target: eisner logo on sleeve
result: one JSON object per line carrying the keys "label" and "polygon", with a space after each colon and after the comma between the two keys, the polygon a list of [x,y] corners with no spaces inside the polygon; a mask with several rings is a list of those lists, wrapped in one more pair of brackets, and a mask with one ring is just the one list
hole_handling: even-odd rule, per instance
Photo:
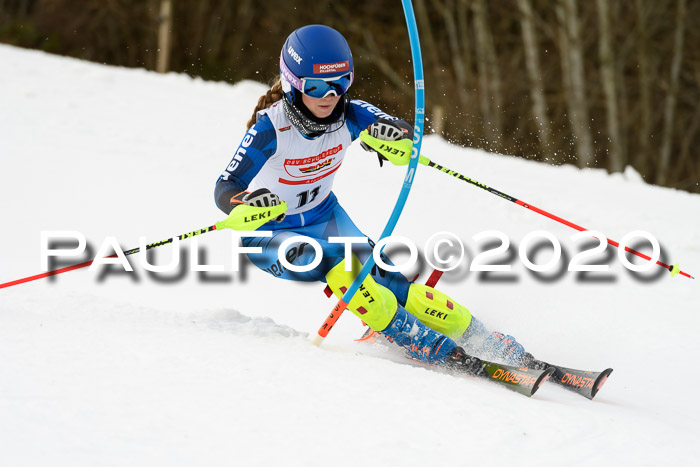
{"label": "eisner logo on sleeve", "polygon": [[325,64],[313,64],[314,73],[335,73],[345,71],[349,71],[350,67],[349,66],[349,61],[345,61],[341,62]]}

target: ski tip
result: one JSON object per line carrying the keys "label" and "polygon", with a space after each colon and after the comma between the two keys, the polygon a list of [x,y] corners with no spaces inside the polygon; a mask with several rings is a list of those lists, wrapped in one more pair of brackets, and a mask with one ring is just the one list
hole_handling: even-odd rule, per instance
{"label": "ski tip", "polygon": [[536,380],[532,387],[532,390],[529,395],[530,396],[534,395],[543,383],[554,373],[555,369],[554,367],[549,367],[543,371],[541,375]]}
{"label": "ski tip", "polygon": [[606,370],[602,371],[595,381],[592,388],[589,399],[592,400],[603,385],[607,380],[609,376],[614,370],[611,368],[607,368]]}

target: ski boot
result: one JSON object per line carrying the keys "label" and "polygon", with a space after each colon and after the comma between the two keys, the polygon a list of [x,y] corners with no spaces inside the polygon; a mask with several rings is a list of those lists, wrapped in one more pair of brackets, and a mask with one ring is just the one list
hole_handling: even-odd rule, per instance
{"label": "ski boot", "polygon": [[543,370],[554,366],[544,362],[536,359],[533,355],[526,351],[523,356],[521,362],[522,366],[526,368],[534,369],[539,370]]}
{"label": "ski boot", "polygon": [[390,341],[406,349],[411,357],[432,364],[445,364],[457,346],[453,340],[446,336],[429,328],[399,305],[393,318],[387,327],[378,333],[383,335]]}
{"label": "ski boot", "polygon": [[494,332],[489,335],[484,343],[484,351],[488,359],[500,360],[509,365],[520,366],[526,352],[521,344],[517,342],[513,336],[503,334],[499,332]]}

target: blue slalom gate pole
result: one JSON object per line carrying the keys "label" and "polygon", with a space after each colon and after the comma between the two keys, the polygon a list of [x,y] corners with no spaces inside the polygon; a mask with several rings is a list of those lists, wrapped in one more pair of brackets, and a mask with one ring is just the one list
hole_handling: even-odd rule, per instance
{"label": "blue slalom gate pole", "polygon": [[[411,189],[418,164],[424,127],[425,111],[424,79],[419,39],[415,16],[411,0],[402,0],[410,42],[414,72],[415,92],[415,104],[414,133],[411,157],[400,193],[391,215],[380,237],[379,241],[391,235],[402,212]],[[321,344],[345,309],[375,263],[373,254],[363,266],[359,274],[345,293],[335,306],[312,340],[315,345]]]}

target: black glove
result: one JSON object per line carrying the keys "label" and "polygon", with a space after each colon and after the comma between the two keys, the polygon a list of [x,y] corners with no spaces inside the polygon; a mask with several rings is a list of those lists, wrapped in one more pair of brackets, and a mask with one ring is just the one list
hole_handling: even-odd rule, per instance
{"label": "black glove", "polygon": [[[387,141],[394,141],[407,138],[412,139],[413,137],[413,127],[405,121],[400,119],[392,120],[384,118],[379,118],[376,122],[369,125],[368,130],[369,134],[375,138]],[[377,153],[379,161],[380,167],[383,167],[383,162],[387,160],[385,157],[378,153]],[[361,147],[367,151],[376,152],[373,149],[363,142],[361,142]]]}
{"label": "black glove", "polygon": [[[271,193],[269,189],[265,188],[260,188],[251,193],[247,191],[243,191],[231,197],[230,204],[232,209],[242,204],[259,207],[266,207],[275,206],[280,204],[280,199],[278,195]],[[275,222],[282,222],[286,216],[284,213],[275,218]]]}

